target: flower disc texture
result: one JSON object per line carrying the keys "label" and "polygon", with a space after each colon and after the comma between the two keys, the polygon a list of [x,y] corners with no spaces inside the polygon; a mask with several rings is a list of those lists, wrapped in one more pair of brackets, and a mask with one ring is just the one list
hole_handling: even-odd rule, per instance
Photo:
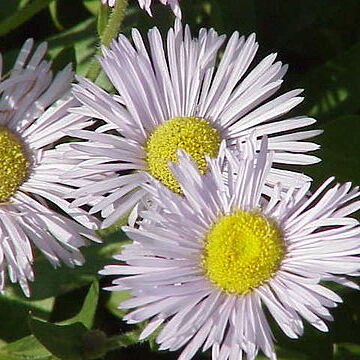
{"label": "flower disc texture", "polygon": [[[328,309],[336,306],[342,300],[337,294],[323,285],[320,281],[330,281],[354,288],[359,288],[346,275],[358,276],[360,268],[360,228],[357,220],[346,216],[360,208],[358,188],[352,188],[350,183],[330,185],[333,179],[329,179],[310,196],[308,182],[299,189],[291,188],[282,193],[280,183],[272,196],[263,196],[262,189],[270,168],[272,154],[268,155],[267,144],[265,139],[259,152],[255,153],[256,143],[251,141],[242,146],[240,159],[223,146],[217,159],[209,159],[209,171],[202,176],[192,161],[183,151],[179,151],[179,163],[170,166],[182,188],[183,196],[176,194],[149,177],[149,185],[144,185],[153,198],[154,206],[141,213],[143,219],[137,227],[124,227],[125,232],[132,240],[115,259],[126,263],[106,266],[101,274],[119,276],[108,289],[115,291],[127,290],[134,296],[120,304],[120,308],[136,308],[124,317],[130,324],[149,320],[139,339],[145,338],[160,327],[156,340],[162,349],[177,350],[185,346],[179,359],[190,359],[199,350],[205,351],[211,348],[213,359],[255,359],[259,349],[270,359],[276,359],[272,333],[264,311],[264,307],[287,336],[297,339],[303,332],[303,318],[322,332],[328,330],[325,320],[333,320]],[[224,167],[228,175],[224,178]]]}
{"label": "flower disc texture", "polygon": [[[82,130],[69,133],[86,141],[72,145],[76,159],[84,159],[79,168],[68,173],[69,178],[79,178],[94,174],[104,174],[108,171],[118,171],[118,177],[105,177],[98,184],[90,187],[84,186],[71,194],[75,199],[74,204],[82,206],[90,195],[104,195],[105,199],[92,207],[91,214],[100,211],[105,220],[103,226],[110,225],[146,197],[147,191],[138,187],[146,181],[146,172],[164,166],[166,162],[156,166],[148,159],[153,139],[170,123],[182,118],[184,126],[176,140],[177,132],[170,138],[179,143],[172,151],[176,158],[176,147],[181,147],[194,158],[198,156],[198,147],[214,130],[219,145],[223,139],[230,148],[256,130],[256,137],[269,135],[269,150],[274,151],[274,163],[303,165],[317,162],[319,158],[305,153],[319,148],[315,143],[300,141],[320,134],[320,130],[297,131],[297,129],[313,124],[316,120],[306,117],[299,117],[283,119],[282,116],[302,101],[301,90],[293,90],[277,97],[272,96],[280,88],[287,66],[275,61],[276,54],[269,55],[255,66],[251,66],[258,48],[254,34],[246,38],[235,32],[226,44],[222,58],[216,66],[219,52],[226,36],[220,36],[213,30],[201,29],[197,38],[193,38],[188,27],[183,28],[177,20],[174,27],[168,31],[165,45],[158,29],[154,28],[148,32],[149,51],[137,29],[132,32],[133,44],[122,35],[111,43],[111,49],[103,48],[103,56],[99,61],[119,95],[111,95],[84,78],[79,78],[79,84],[74,86],[74,95],[82,103],[81,107],[73,109],[75,113],[103,120],[103,124],[94,132]],[[287,187],[299,186],[310,178],[302,174],[273,168],[266,181],[272,186],[280,180]],[[168,136],[162,141],[157,139],[154,148],[161,156],[166,151],[165,147],[172,142]],[[204,121],[203,131],[195,131],[191,121]],[[218,152],[218,146],[205,144],[209,151],[202,154],[214,156],[211,152]],[[159,178],[167,178],[169,174],[162,173]],[[90,155],[93,159],[91,165],[87,160]],[[176,160],[169,156],[168,161]]]}
{"label": "flower disc texture", "polygon": [[[93,230],[98,227],[98,222],[83,210],[76,207],[70,208],[70,203],[63,198],[79,184],[88,185],[92,180],[65,181],[61,178],[62,174],[74,166],[77,161],[63,156],[63,152],[67,147],[66,143],[55,148],[53,144],[66,135],[64,129],[74,130],[89,126],[92,122],[81,116],[68,113],[68,109],[76,105],[77,101],[71,96],[69,91],[73,75],[69,65],[53,79],[49,62],[42,60],[46,52],[46,44],[42,44],[32,53],[33,42],[30,38],[24,44],[9,75],[0,81],[0,152],[1,156],[0,173],[0,290],[3,290],[6,268],[11,282],[19,282],[25,294],[29,295],[28,280],[33,280],[34,276],[32,269],[33,256],[32,245],[36,246],[55,267],[62,262],[69,266],[79,265],[84,262],[79,248],[87,243],[85,237],[92,240],[99,241]],[[0,57],[0,75],[1,73],[1,55]],[[62,211],[69,216],[61,215]]]}

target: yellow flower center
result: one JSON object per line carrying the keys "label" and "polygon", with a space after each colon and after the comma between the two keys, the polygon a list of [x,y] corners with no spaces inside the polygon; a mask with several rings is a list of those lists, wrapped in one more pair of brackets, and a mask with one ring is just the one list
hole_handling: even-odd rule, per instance
{"label": "yellow flower center", "polygon": [[0,203],[5,202],[15,193],[17,189],[24,181],[27,175],[28,166],[30,165],[23,147],[15,135],[6,128],[7,127],[0,126]]}
{"label": "yellow flower center", "polygon": [[194,117],[174,117],[158,126],[148,139],[145,146],[148,171],[151,175],[160,181],[171,190],[178,193],[182,193],[180,187],[177,181],[169,169],[167,163],[168,161],[177,162],[177,157],[176,152],[179,147],[189,154],[198,166],[200,173],[204,174],[207,169],[207,163],[205,159],[205,155],[212,157],[217,156],[221,139],[217,130],[211,126],[207,120]]}
{"label": "yellow flower center", "polygon": [[285,253],[284,243],[282,233],[275,222],[256,212],[250,212],[239,210],[235,212],[221,217],[217,222],[213,224],[206,236],[205,241],[202,263],[203,268],[209,280],[221,289],[226,292],[238,294],[244,294],[259,286],[274,275],[278,269]]}

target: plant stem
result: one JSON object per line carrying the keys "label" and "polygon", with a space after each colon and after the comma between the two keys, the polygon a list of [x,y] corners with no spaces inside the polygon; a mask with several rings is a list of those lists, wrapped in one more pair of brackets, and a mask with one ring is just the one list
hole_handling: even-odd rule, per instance
{"label": "plant stem", "polygon": [[140,334],[140,330],[139,329],[135,329],[135,330],[115,336],[108,338],[107,347],[107,351],[109,351],[132,345],[138,342],[138,338]]}
{"label": "plant stem", "polygon": [[[128,4],[128,0],[117,0],[114,8],[110,16],[106,27],[102,34],[99,34],[100,40],[101,45],[108,46],[113,38],[115,38],[119,32],[124,18],[125,17],[126,9]],[[101,49],[99,48],[92,62],[86,75],[86,77],[95,82],[99,75],[101,70],[101,68],[97,58],[101,53]]]}

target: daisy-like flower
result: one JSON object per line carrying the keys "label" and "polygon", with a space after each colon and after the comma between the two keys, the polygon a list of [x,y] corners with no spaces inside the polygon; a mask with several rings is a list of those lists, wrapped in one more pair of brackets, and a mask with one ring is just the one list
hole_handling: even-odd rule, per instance
{"label": "daisy-like flower", "polygon": [[[175,16],[181,19],[181,10],[179,5],[178,0],[158,0],[164,5],[169,5],[171,8]],[[138,0],[139,6],[140,4],[141,9],[145,10],[151,17],[152,15],[151,10],[151,6],[152,0]],[[106,4],[111,7],[114,7],[116,3],[116,0],[101,0],[103,4]]]}
{"label": "daisy-like flower", "polygon": [[[115,291],[127,290],[134,296],[120,304],[120,308],[137,308],[124,317],[130,324],[150,319],[140,336],[142,340],[162,325],[156,340],[162,349],[176,350],[185,346],[179,359],[190,359],[199,350],[205,351],[212,348],[212,359],[242,359],[244,354],[248,360],[254,360],[260,348],[269,359],[276,359],[272,333],[264,312],[264,306],[289,338],[296,338],[303,333],[303,318],[319,330],[327,331],[325,320],[333,320],[328,310],[342,300],[336,293],[322,285],[320,281],[331,281],[358,289],[356,284],[347,279],[347,275],[358,276],[360,268],[360,228],[357,220],[346,216],[360,208],[360,201],[354,201],[360,194],[357,188],[352,189],[350,183],[330,187],[333,178],[328,179],[313,195],[308,196],[309,182],[298,189],[288,189],[282,193],[280,183],[271,197],[263,196],[262,190],[271,166],[272,154],[268,154],[266,138],[259,152],[255,151],[256,144],[252,141],[245,144],[241,152],[241,159],[222,146],[218,159],[209,159],[209,171],[204,175],[200,174],[197,167],[183,151],[179,150],[179,163],[170,166],[182,189],[183,196],[174,193],[155,180],[149,179],[150,184],[144,186],[152,195],[155,206],[142,213],[143,218],[138,227],[124,227],[125,232],[135,242],[124,246],[124,250],[115,258],[127,264],[105,266],[101,273],[107,275],[120,275],[109,289]],[[224,177],[224,167],[228,176]]]}
{"label": "daisy-like flower", "polygon": [[[86,203],[89,195],[105,195],[104,199],[91,208],[91,214],[100,211],[105,219],[103,226],[109,226],[142,199],[146,198],[146,190],[138,187],[146,181],[148,172],[173,191],[180,192],[180,187],[168,168],[167,161],[176,161],[176,150],[181,147],[195,160],[203,174],[206,170],[205,154],[216,158],[222,139],[230,146],[243,139],[256,129],[258,136],[269,135],[269,149],[273,151],[275,163],[304,165],[318,162],[318,158],[304,153],[318,148],[317,144],[300,141],[320,134],[319,130],[293,131],[312,124],[316,121],[305,116],[282,119],[281,117],[304,99],[298,96],[301,90],[293,90],[266,102],[280,87],[287,67],[275,61],[276,54],[269,55],[256,66],[250,68],[258,47],[253,34],[246,39],[235,32],[228,41],[221,59],[217,67],[217,55],[225,39],[213,30],[200,29],[198,38],[192,38],[188,26],[183,29],[180,22],[176,20],[175,27],[168,31],[165,49],[158,29],[154,28],[148,32],[149,53],[137,29],[132,32],[133,45],[123,36],[112,42],[110,49],[103,48],[103,56],[100,60],[102,67],[120,95],[110,95],[83,77],[74,88],[74,95],[83,105],[71,111],[75,113],[103,120],[104,124],[98,128],[97,134],[84,130],[68,133],[88,141],[72,145],[74,157],[84,162],[68,174],[74,179],[110,171],[119,171],[119,177],[108,179],[104,176],[102,181],[89,187],[84,186],[71,195],[76,199],[73,204],[80,205]],[[289,171],[273,169],[267,179],[272,185],[281,180],[287,186],[299,185],[310,178]]]}
{"label": "daisy-like flower", "polygon": [[[81,209],[73,207],[63,198],[74,188],[71,183],[65,184],[61,177],[63,172],[74,166],[74,162],[62,157],[63,153],[53,148],[53,143],[65,136],[64,129],[77,129],[92,124],[81,116],[67,113],[69,108],[76,105],[77,101],[68,94],[73,76],[69,65],[53,79],[49,62],[43,60],[46,50],[46,44],[41,44],[31,55],[33,42],[30,38],[24,44],[9,75],[1,79],[0,86],[0,259],[0,290],[3,290],[6,268],[11,282],[19,282],[25,294],[29,295],[28,281],[34,278],[32,267],[33,257],[32,244],[38,248],[50,261],[56,267],[61,261],[69,266],[80,265],[84,261],[79,249],[88,242],[81,236],[98,241],[92,229],[98,228],[98,222]],[[55,207],[66,213],[77,222],[55,211]],[[64,98],[51,107],[50,106],[64,94]],[[2,62],[0,54],[0,76]]]}

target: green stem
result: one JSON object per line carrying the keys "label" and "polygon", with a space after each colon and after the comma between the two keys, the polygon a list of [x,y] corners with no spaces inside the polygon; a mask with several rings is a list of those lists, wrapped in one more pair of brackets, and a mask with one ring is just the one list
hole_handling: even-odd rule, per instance
{"label": "green stem", "polygon": [[130,331],[126,333],[124,333],[120,335],[113,336],[107,339],[107,351],[109,351],[135,344],[136,343],[140,341],[138,339],[140,334],[140,330],[136,329],[137,330]]}
{"label": "green stem", "polygon": [[[117,36],[120,30],[123,20],[125,16],[126,10],[128,4],[128,0],[117,0],[115,7],[111,14],[109,18],[108,24],[103,32],[100,36],[101,45],[109,46],[111,40]],[[86,77],[95,82],[99,75],[101,70],[100,64],[96,58],[97,56],[101,55],[101,51],[99,48],[96,54],[95,58],[92,62],[86,75]]]}

